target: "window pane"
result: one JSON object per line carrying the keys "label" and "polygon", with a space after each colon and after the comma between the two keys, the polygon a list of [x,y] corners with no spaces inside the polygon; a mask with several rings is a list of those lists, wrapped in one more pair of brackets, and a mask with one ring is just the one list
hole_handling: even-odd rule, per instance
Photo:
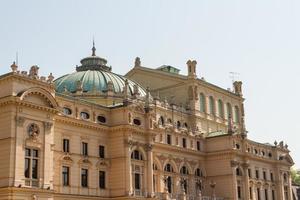
{"label": "window pane", "polygon": [[82,142],[82,154],[86,156],[88,155],[88,144],[84,142]]}
{"label": "window pane", "polygon": [[34,157],[38,157],[38,150],[32,150],[32,156]]}
{"label": "window pane", "polygon": [[99,186],[101,189],[105,189],[105,171],[100,171],[99,174]]}
{"label": "window pane", "polygon": [[29,170],[30,166],[30,159],[29,158],[25,158],[25,168],[24,172],[25,178],[30,178],[30,168]]}
{"label": "window pane", "polygon": [[32,162],[32,179],[37,179],[38,177],[38,160],[37,159],[33,159]]}
{"label": "window pane", "polygon": [[31,156],[31,150],[26,148],[25,151],[25,156]]}
{"label": "window pane", "polygon": [[140,174],[135,173],[135,189],[138,189],[139,191],[140,187]]}
{"label": "window pane", "polygon": [[86,169],[82,169],[81,174],[81,183],[82,187],[87,187],[88,185],[88,170]]}
{"label": "window pane", "polygon": [[99,157],[101,158],[105,158],[105,147],[101,145],[99,147]]}
{"label": "window pane", "polygon": [[63,151],[65,152],[69,152],[69,140],[67,139],[63,139]]}
{"label": "window pane", "polygon": [[68,186],[69,184],[69,167],[65,167],[64,165],[62,173],[63,177],[63,184],[64,186]]}

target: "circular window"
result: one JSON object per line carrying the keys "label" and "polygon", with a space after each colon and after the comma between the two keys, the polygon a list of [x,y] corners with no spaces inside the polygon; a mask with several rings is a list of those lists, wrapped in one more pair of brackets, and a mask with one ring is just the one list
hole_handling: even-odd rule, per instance
{"label": "circular window", "polygon": [[72,110],[70,108],[66,107],[63,108],[63,113],[66,115],[71,115],[72,114]]}
{"label": "circular window", "polygon": [[87,112],[81,112],[80,115],[81,118],[84,119],[89,119],[90,116],[89,115]]}
{"label": "circular window", "polygon": [[139,126],[140,124],[141,126],[141,121],[138,119],[134,119],[133,122],[134,124]]}
{"label": "circular window", "polygon": [[97,118],[98,122],[102,123],[106,123],[106,118],[103,116],[98,116]]}

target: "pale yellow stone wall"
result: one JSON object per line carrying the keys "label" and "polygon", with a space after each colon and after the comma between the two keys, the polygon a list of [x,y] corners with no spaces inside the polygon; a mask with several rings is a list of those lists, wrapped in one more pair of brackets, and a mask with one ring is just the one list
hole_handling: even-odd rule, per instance
{"label": "pale yellow stone wall", "polygon": [[[173,195],[182,195],[182,189],[179,182],[184,178],[188,183],[187,195],[196,195],[196,179],[202,180],[202,195],[208,196],[212,195],[211,182],[216,182],[216,196],[228,199],[237,199],[237,186],[241,186],[243,198],[247,199],[248,190],[250,186],[255,188],[267,183],[274,186],[269,186],[269,197],[273,187],[276,191],[278,199],[283,198],[284,185],[290,188],[290,181],[289,168],[292,164],[288,149],[281,144],[271,146],[254,142],[242,137],[240,133],[242,127],[240,123],[233,123],[236,128],[236,133],[232,135],[221,136],[206,138],[208,133],[216,131],[228,132],[228,119],[218,117],[218,99],[222,99],[226,116],[226,103],[239,106],[241,118],[243,98],[235,94],[209,84],[203,81],[179,75],[168,76],[163,73],[140,68],[132,71],[128,76],[139,82],[145,87],[149,85],[155,97],[156,90],[160,90],[161,100],[150,105],[149,112],[145,112],[146,105],[143,100],[132,99],[127,106],[108,108],[74,98],[61,95],[55,95],[53,85],[40,80],[35,80],[19,74],[12,74],[0,78],[0,188],[0,199],[34,199],[34,195],[40,199],[141,199],[156,193],[165,193],[164,177],[168,176],[172,177],[172,183]],[[27,186],[24,175],[24,164],[25,148],[35,148],[39,151],[38,188]],[[197,87],[196,94],[205,93],[207,103],[210,95],[214,97],[215,101],[216,115],[199,112],[199,98],[190,98],[188,90],[190,86]],[[247,177],[249,167],[253,174],[256,168],[261,172],[266,171],[269,180],[270,171],[274,173],[275,182]],[[62,186],[62,166],[70,166],[70,186]],[[135,191],[134,186],[134,174],[139,166],[142,173],[141,191]],[[80,173],[82,168],[88,169],[88,188],[81,187],[81,180]],[[32,122],[39,126],[39,134],[34,139],[28,133],[28,127]],[[104,170],[106,174],[106,189],[99,189],[99,170]],[[64,138],[70,140],[70,153],[64,153],[62,147]],[[131,159],[131,153],[137,149],[143,156],[143,160],[137,160]],[[178,105],[171,108],[171,101],[165,102],[164,97],[168,100],[174,94],[176,103],[182,103],[182,108]],[[82,142],[88,143],[88,157],[82,156]],[[105,159],[99,159],[99,145],[105,145]],[[174,168],[174,172],[165,172],[164,168],[168,162]],[[188,167],[189,175],[180,175],[180,169],[184,166]],[[72,109],[72,115],[67,115],[63,113],[63,106]],[[96,120],[98,115],[106,117],[106,123],[102,124]],[[89,113],[90,119],[82,119],[80,115],[81,111]],[[194,173],[197,168],[201,169],[202,177],[196,177]],[[243,176],[236,176],[236,168],[241,168]],[[182,124],[187,123],[187,127],[176,127],[177,120]],[[167,144],[167,134],[171,135],[172,140],[171,144]],[[162,115],[166,123],[160,124],[159,119]],[[186,138],[186,148],[183,148],[182,138]],[[134,124],[134,119],[140,120],[141,125]],[[283,180],[283,174],[287,174],[287,181]],[[197,150],[197,141],[200,142],[200,150]],[[25,95],[20,95],[25,91],[32,91]],[[184,107],[187,102],[191,108]],[[210,110],[206,103],[206,111]],[[157,169],[152,168],[157,165]]]}

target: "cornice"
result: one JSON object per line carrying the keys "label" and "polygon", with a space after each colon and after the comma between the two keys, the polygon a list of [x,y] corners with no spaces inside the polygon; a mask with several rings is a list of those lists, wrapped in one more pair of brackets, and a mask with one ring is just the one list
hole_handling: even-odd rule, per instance
{"label": "cornice", "polygon": [[39,105],[32,103],[24,101],[19,100],[19,98],[18,97],[10,96],[11,97],[7,97],[0,99],[0,107],[8,105],[24,106],[25,107],[35,109],[52,113],[56,114],[57,112],[58,114],[58,110],[53,108],[48,107]]}
{"label": "cornice", "polygon": [[15,79],[22,82],[30,83],[36,85],[41,85],[49,89],[54,89],[54,84],[50,84],[46,82],[44,82],[39,79],[33,79],[28,77],[21,74],[11,72],[0,76],[0,84],[3,80],[3,82],[8,81]]}

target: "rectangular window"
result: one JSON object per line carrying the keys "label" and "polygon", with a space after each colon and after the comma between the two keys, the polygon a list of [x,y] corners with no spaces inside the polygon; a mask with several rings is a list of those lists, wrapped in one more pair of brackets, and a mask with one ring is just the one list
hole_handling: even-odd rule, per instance
{"label": "rectangular window", "polygon": [[25,151],[25,158],[24,175],[26,179],[30,179],[31,180],[26,180],[25,183],[26,186],[33,186],[38,187],[38,176],[39,158],[39,154],[38,150],[34,149],[26,148]]}
{"label": "rectangular window", "polygon": [[82,142],[82,155],[87,156],[88,154],[88,143]]}
{"label": "rectangular window", "polygon": [[237,188],[238,196],[238,198],[241,199],[242,198],[241,195],[242,197],[241,192],[241,187],[239,185]]}
{"label": "rectangular window", "polygon": [[136,190],[140,190],[141,189],[140,185],[141,187],[140,182],[140,174],[136,173],[135,174],[135,188]]}
{"label": "rectangular window", "polygon": [[200,151],[201,150],[201,146],[200,141],[197,141],[197,150]]}
{"label": "rectangular window", "polygon": [[69,186],[69,167],[63,166],[62,171],[63,185],[64,186]]}
{"label": "rectangular window", "polygon": [[270,176],[271,181],[274,181],[273,173],[271,171]]}
{"label": "rectangular window", "polygon": [[252,187],[250,187],[249,190],[249,195],[250,199],[253,199],[252,192]]}
{"label": "rectangular window", "polygon": [[265,189],[265,200],[268,200],[268,191],[269,190]]}
{"label": "rectangular window", "polygon": [[101,145],[99,147],[99,157],[101,158],[105,158],[105,147]]}
{"label": "rectangular window", "polygon": [[267,180],[266,173],[267,172],[263,171],[263,179],[266,180]]}
{"label": "rectangular window", "polygon": [[69,140],[67,139],[63,139],[63,152],[68,153],[69,153]]}
{"label": "rectangular window", "polygon": [[99,171],[99,186],[101,189],[105,189],[105,171]]}
{"label": "rectangular window", "polygon": [[256,179],[259,179],[259,170],[255,170],[256,175]]}
{"label": "rectangular window", "polygon": [[167,137],[167,144],[171,145],[172,141],[171,140],[171,135],[168,134]]}
{"label": "rectangular window", "polygon": [[183,148],[186,148],[186,138],[182,138],[182,144]]}
{"label": "rectangular window", "polygon": [[251,170],[252,169],[248,168],[248,177],[251,178]]}
{"label": "rectangular window", "polygon": [[88,170],[86,169],[81,169],[81,186],[84,187],[88,187]]}

